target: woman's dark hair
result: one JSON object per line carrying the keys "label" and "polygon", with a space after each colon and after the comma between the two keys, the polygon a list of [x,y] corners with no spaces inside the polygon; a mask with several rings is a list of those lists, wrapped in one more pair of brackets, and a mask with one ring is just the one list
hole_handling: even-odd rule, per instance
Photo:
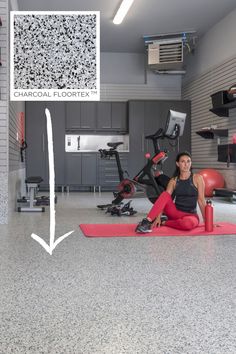
{"label": "woman's dark hair", "polygon": [[[192,159],[191,154],[187,151],[182,151],[184,152],[179,152],[181,153],[177,154],[176,158],[176,162],[180,162],[179,161],[182,156],[187,156],[191,159]],[[180,173],[180,170],[178,166],[176,164],[176,168],[175,171],[173,175],[173,177],[179,177]],[[190,169],[191,173],[192,171],[192,166]]]}

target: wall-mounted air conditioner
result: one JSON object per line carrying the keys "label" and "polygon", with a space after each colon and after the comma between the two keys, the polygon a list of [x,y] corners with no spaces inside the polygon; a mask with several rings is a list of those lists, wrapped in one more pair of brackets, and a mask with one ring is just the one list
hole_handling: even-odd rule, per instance
{"label": "wall-mounted air conditioner", "polygon": [[183,69],[183,43],[182,38],[174,38],[172,39],[166,39],[154,41],[148,44],[148,66],[150,69],[160,71],[179,70]]}

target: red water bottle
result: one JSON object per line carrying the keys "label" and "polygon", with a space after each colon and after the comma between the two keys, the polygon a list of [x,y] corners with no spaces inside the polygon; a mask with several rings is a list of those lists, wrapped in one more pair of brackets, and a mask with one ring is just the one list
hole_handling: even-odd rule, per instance
{"label": "red water bottle", "polygon": [[214,231],[213,230],[213,208],[211,200],[207,200],[206,206],[205,209],[205,231],[210,232]]}

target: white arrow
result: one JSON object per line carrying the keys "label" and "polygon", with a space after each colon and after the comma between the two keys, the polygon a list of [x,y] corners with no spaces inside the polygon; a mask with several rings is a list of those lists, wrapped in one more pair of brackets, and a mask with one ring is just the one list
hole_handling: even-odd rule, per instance
{"label": "white arrow", "polygon": [[50,244],[48,245],[42,238],[32,232],[31,237],[42,245],[41,246],[52,256],[52,252],[59,243],[64,239],[74,232],[74,230],[69,232],[65,234],[60,237],[54,242],[55,238],[55,224],[56,226],[55,217],[55,178],[54,163],[53,140],[52,127],[50,111],[46,107],[45,112],[47,120],[47,131],[48,145],[49,167],[49,181],[50,203]]}

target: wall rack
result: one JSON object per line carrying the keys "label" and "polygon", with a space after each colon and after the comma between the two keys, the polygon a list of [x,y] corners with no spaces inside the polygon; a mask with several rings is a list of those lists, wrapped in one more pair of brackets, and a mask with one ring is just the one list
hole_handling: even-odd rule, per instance
{"label": "wall rack", "polygon": [[2,66],[1,57],[1,46],[0,49],[0,66]]}
{"label": "wall rack", "polygon": [[221,162],[227,162],[227,164],[232,163],[236,163],[236,144],[221,144],[223,145],[218,145],[218,161]]}
{"label": "wall rack", "polygon": [[221,117],[229,117],[229,110],[233,108],[236,108],[236,100],[229,102],[218,107],[210,109],[211,112]]}
{"label": "wall rack", "polygon": [[201,130],[196,132],[196,134],[200,135],[202,138],[209,139],[214,139],[216,137],[228,137],[228,129],[203,129]]}
{"label": "wall rack", "polygon": [[[1,46],[0,49],[0,66],[2,66],[1,57]],[[0,28],[2,25],[2,20],[0,16]]]}

